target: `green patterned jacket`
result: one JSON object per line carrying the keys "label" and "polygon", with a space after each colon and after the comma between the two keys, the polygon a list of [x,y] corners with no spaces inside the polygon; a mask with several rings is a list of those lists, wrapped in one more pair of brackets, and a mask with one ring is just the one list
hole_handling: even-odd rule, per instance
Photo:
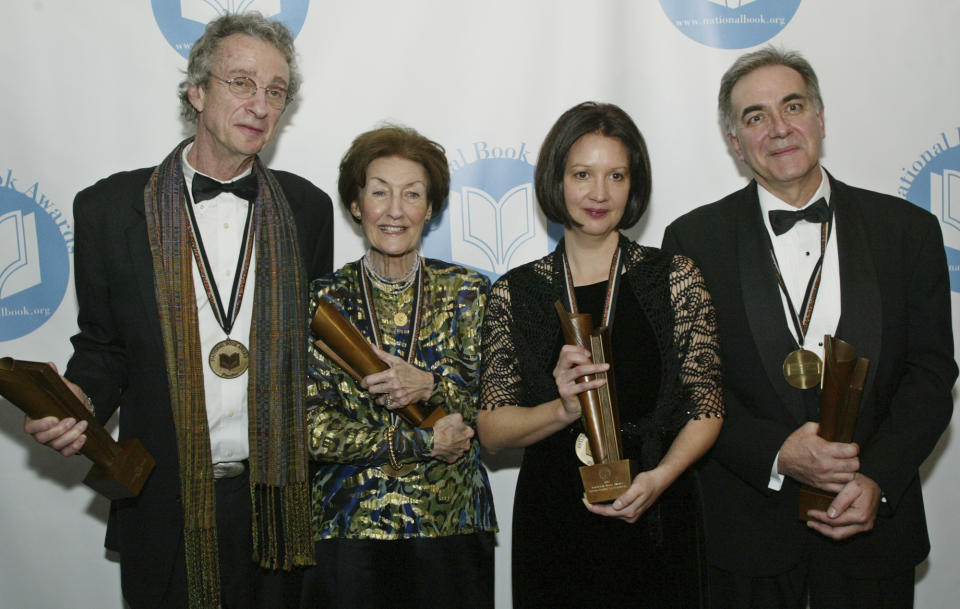
{"label": "green patterned jacket", "polygon": [[[417,429],[401,421],[394,445],[399,462],[417,464],[413,472],[399,479],[384,475],[379,466],[389,462],[388,429],[392,422],[390,412],[373,401],[367,391],[311,344],[309,348],[308,420],[309,446],[315,469],[312,493],[314,538],[393,539],[442,536],[497,530],[488,476],[479,458],[479,445],[475,437],[469,453],[451,465],[431,457],[433,433],[431,429]],[[425,258],[421,329],[413,364],[434,374],[434,392],[429,401],[442,404],[448,413],[460,413],[468,424],[475,427],[479,384],[477,376],[480,353],[480,327],[489,285],[487,278],[469,269]],[[333,303],[370,341],[372,333],[361,299],[360,260],[312,283],[311,290],[311,315],[321,297]],[[395,296],[375,289],[375,304],[384,350],[405,358],[411,322],[398,327],[393,318],[399,310],[412,319],[415,285]]]}

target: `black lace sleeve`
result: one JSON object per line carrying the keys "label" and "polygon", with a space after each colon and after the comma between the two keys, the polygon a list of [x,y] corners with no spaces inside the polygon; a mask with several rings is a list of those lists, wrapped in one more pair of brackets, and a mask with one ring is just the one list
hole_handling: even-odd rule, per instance
{"label": "black lace sleeve", "polygon": [[480,369],[480,409],[492,409],[506,405],[519,405],[521,394],[521,378],[517,352],[512,333],[514,324],[510,298],[509,278],[505,275],[495,283],[488,299],[482,326],[482,353]]}
{"label": "black lace sleeve", "polygon": [[683,256],[673,256],[669,280],[671,301],[674,312],[674,339],[680,363],[680,380],[684,389],[683,412],[679,414],[687,420],[705,417],[723,417],[725,413],[722,392],[722,375],[718,334],[718,318],[700,270],[692,260]]}

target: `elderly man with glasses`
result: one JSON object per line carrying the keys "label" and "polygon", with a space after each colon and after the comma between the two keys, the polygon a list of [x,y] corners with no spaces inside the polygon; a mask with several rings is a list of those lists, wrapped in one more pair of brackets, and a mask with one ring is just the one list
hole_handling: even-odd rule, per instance
{"label": "elderly man with glasses", "polygon": [[[180,143],[158,166],[115,174],[80,192],[75,199],[75,273],[80,331],[72,340],[75,349],[64,376],[102,423],[121,408],[120,439],[139,438],[158,464],[137,498],[112,502],[106,546],[120,553],[123,595],[131,607],[280,607],[289,604],[285,571],[313,562],[304,420],[306,284],[332,269],[332,207],[329,197],[302,177],[266,169],[257,155],[275,135],[279,120],[299,88],[292,36],[283,25],[249,13],[227,15],[210,23],[191,51],[186,80],[179,86],[183,117],[196,125],[196,135]],[[86,442],[84,422],[47,418],[25,422],[25,432],[69,457]]]}

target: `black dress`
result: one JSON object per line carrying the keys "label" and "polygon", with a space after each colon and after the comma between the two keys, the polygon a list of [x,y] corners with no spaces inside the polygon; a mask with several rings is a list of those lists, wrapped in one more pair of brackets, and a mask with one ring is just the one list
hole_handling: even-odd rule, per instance
{"label": "black dress", "polygon": [[[695,485],[689,472],[680,477],[635,524],[592,514],[582,504],[583,489],[573,444],[583,429],[579,421],[525,449],[515,494],[513,524],[513,588],[515,609],[538,607],[700,607],[705,583],[701,565],[702,531]],[[698,270],[687,258],[669,256],[620,239],[626,255],[626,277],[619,294],[613,326],[613,360],[626,456],[639,460],[643,471],[655,467],[681,426],[691,418],[722,415],[716,336],[716,317]],[[562,295],[563,284],[558,252],[510,272],[494,286],[484,322],[481,404],[485,409],[509,404],[532,406],[558,397],[552,373],[563,341],[552,303]],[[600,320],[607,282],[575,288],[579,311]]]}

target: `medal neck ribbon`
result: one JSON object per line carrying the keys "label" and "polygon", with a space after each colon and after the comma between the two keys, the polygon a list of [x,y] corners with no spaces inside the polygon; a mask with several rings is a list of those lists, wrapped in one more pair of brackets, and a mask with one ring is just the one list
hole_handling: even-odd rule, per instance
{"label": "medal neck ribbon", "polygon": [[[612,258],[610,267],[601,326],[612,326],[616,305],[616,301],[621,281],[623,261],[619,242]],[[562,256],[565,284],[564,294],[567,308],[573,315],[578,313],[573,279],[568,260],[564,249]]]}
{"label": "medal neck ribbon", "polygon": [[[407,342],[402,355],[407,362],[412,365],[416,355],[416,346],[418,342],[421,322],[424,284],[424,264],[421,259],[414,282],[415,287],[413,305],[413,316]],[[361,261],[359,265],[360,271],[362,304],[370,323],[372,337],[376,347],[383,350],[383,343],[380,326],[375,306],[375,295],[370,276],[365,265]],[[399,420],[397,415],[391,411],[392,420],[396,424]]]}
{"label": "medal neck ribbon", "polygon": [[251,221],[254,202],[248,202],[244,231],[228,306],[225,310],[215,276],[212,270],[193,207],[188,202],[185,206],[190,220],[190,244],[208,300],[217,321],[228,337],[238,316],[251,259],[254,241],[253,236],[254,226]]}
{"label": "medal neck ribbon", "polygon": [[793,325],[798,348],[803,348],[807,331],[809,327],[820,286],[826,247],[832,232],[833,216],[833,206],[829,206],[829,216],[826,222],[821,224],[821,240],[820,255],[808,280],[800,309],[803,313],[802,320],[799,316],[784,282],[778,261],[768,234],[767,235],[772,264],[778,281],[778,285],[783,295],[788,307]]}

